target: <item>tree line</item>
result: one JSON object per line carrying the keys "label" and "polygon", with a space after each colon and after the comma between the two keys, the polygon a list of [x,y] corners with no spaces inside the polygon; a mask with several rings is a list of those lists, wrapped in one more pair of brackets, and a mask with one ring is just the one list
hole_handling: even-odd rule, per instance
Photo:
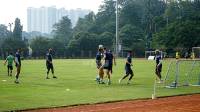
{"label": "tree line", "polygon": [[[119,42],[122,47],[121,55],[123,55],[122,53],[128,50],[133,50],[136,57],[144,57],[144,51],[147,50],[161,49],[167,52],[173,52],[180,49],[189,50],[195,46],[200,46],[200,1],[198,0],[119,0],[119,7],[118,5],[119,12]],[[20,21],[15,21],[15,27],[12,36],[14,38],[10,38],[11,32],[6,30],[5,26],[0,25],[0,34],[1,40],[5,40],[0,43],[2,49],[8,49],[13,46],[22,48],[27,49],[29,45],[32,50],[32,56],[44,56],[48,48],[54,49],[54,54],[59,57],[94,57],[97,50],[98,45],[102,44],[109,49],[114,50],[115,46],[116,21],[116,2],[113,0],[104,0],[103,4],[99,8],[98,13],[91,12],[83,18],[79,18],[79,19],[75,27],[72,27],[71,21],[66,15],[57,23],[53,26],[53,30],[52,32],[53,38],[49,38],[42,36],[38,36],[32,39],[27,43],[20,37],[21,35],[22,26],[20,25]],[[19,46],[13,45],[16,41],[12,39],[15,39],[22,42],[16,42],[19,43],[24,43]]]}

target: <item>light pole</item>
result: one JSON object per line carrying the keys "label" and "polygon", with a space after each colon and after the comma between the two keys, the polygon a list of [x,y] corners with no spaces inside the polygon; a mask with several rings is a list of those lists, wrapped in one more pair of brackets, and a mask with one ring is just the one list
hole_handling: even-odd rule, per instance
{"label": "light pole", "polygon": [[12,32],[12,28],[11,30],[13,23],[9,23],[8,25],[10,29],[10,32]]}
{"label": "light pole", "polygon": [[12,36],[12,27],[13,23],[8,23],[9,29],[10,29],[10,33],[9,34],[11,38]]}
{"label": "light pole", "polygon": [[119,48],[118,43],[119,45],[118,40],[118,0],[116,0],[116,43],[114,44],[116,44],[115,48],[116,52],[115,50],[116,56],[118,56],[118,46]]}

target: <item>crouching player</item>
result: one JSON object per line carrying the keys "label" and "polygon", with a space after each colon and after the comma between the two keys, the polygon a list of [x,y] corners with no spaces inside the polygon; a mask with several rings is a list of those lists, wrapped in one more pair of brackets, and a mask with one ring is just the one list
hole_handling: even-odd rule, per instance
{"label": "crouching player", "polygon": [[125,67],[125,72],[126,72],[125,76],[123,76],[120,80],[119,78],[119,83],[121,83],[121,81],[130,75],[129,79],[127,83],[128,84],[130,84],[130,82],[132,78],[134,75],[133,70],[132,72],[131,66],[133,66],[132,63],[132,53],[133,52],[129,51],[127,57]]}
{"label": "crouching player", "polygon": [[155,57],[156,63],[156,67],[155,72],[159,80],[158,84],[159,83],[162,83],[162,78],[161,74],[162,70],[162,58],[160,54],[159,55],[159,50],[157,50],[155,51],[156,55]]}

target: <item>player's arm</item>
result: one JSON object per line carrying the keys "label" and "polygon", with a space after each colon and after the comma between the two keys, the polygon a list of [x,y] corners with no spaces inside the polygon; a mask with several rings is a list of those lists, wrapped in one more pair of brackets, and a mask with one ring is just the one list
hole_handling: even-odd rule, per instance
{"label": "player's arm", "polygon": [[101,61],[102,65],[106,62],[104,61],[106,57],[106,54],[103,54],[103,57]]}
{"label": "player's arm", "polygon": [[162,63],[162,59],[161,59],[158,64],[157,67],[161,65]]}
{"label": "player's arm", "polygon": [[4,65],[6,65],[7,61],[7,57],[5,61],[4,60]]}

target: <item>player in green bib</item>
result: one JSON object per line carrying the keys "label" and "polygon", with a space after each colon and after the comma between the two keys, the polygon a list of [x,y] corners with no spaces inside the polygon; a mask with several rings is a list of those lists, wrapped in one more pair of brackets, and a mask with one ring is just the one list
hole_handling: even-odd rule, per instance
{"label": "player in green bib", "polygon": [[7,68],[8,76],[12,76],[13,65],[14,59],[14,57],[11,52],[8,57],[7,55],[6,61],[5,59],[4,65],[6,65],[7,62]]}

